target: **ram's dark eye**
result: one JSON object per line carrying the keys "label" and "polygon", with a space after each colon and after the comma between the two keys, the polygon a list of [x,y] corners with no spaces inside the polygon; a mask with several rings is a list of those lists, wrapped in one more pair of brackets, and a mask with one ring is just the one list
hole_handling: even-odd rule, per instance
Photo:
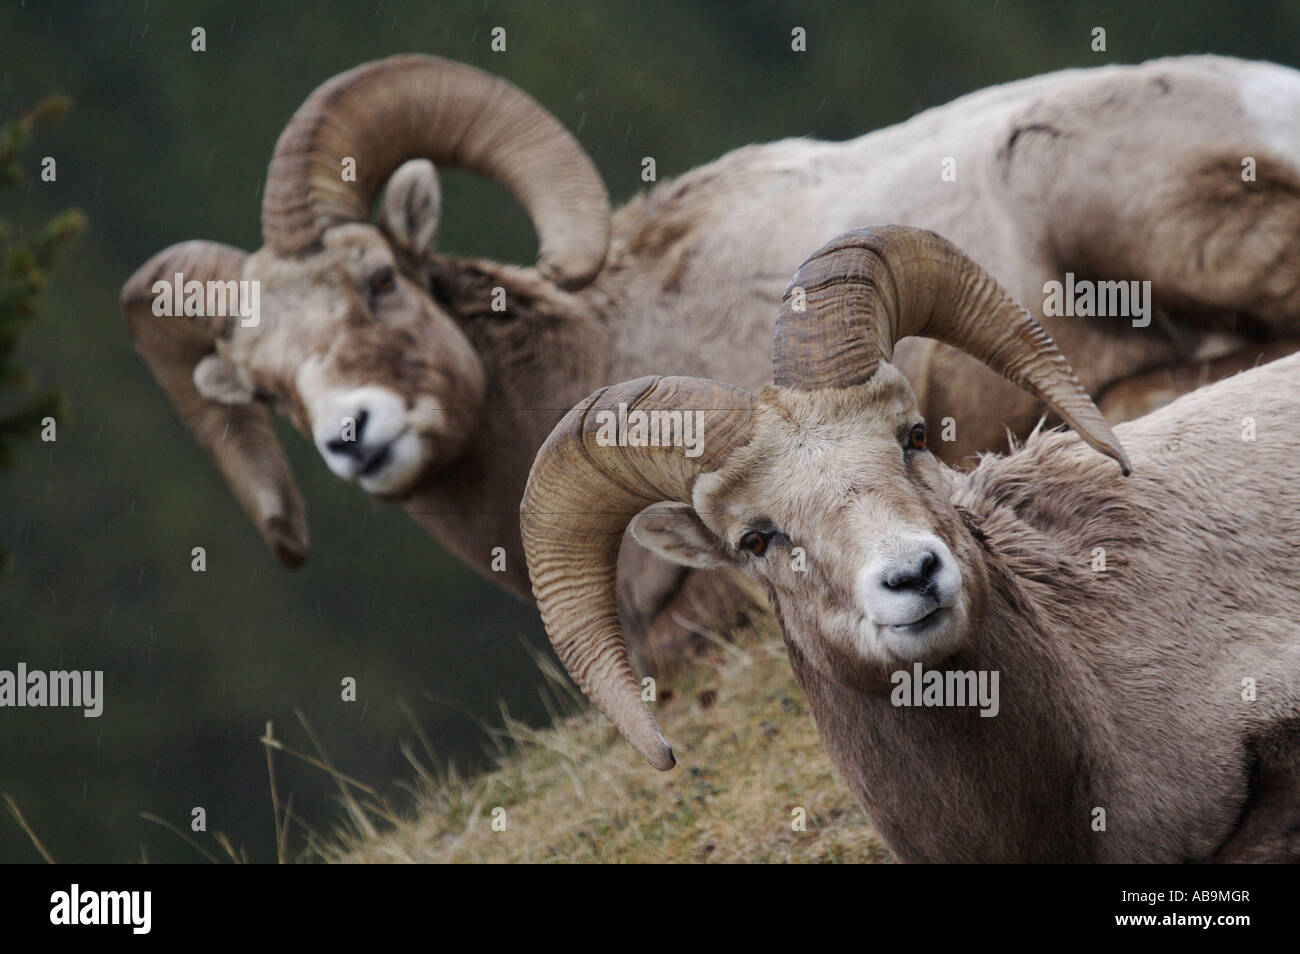
{"label": "ram's dark eye", "polygon": [[390,292],[395,288],[395,279],[393,269],[389,266],[382,266],[371,273],[368,280],[369,290],[372,295],[378,295]]}
{"label": "ram's dark eye", "polygon": [[908,436],[908,448],[916,450],[925,450],[927,445],[926,429],[924,424],[916,424],[911,429]]}
{"label": "ram's dark eye", "polygon": [[756,556],[763,556],[773,535],[773,532],[749,531],[742,536],[738,546]]}
{"label": "ram's dark eye", "polygon": [[253,399],[257,402],[273,406],[276,406],[281,403],[280,398],[272,392],[259,387],[254,389],[253,394]]}

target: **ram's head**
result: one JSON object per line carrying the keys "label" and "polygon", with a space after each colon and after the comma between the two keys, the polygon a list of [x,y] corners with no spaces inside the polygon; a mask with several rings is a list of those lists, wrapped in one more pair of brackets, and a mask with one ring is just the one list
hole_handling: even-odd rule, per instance
{"label": "ram's head", "polygon": [[[295,565],[307,555],[307,529],[302,504],[264,406],[279,408],[314,444],[331,470],[376,495],[398,499],[451,463],[473,435],[484,399],[485,375],[480,359],[452,313],[431,292],[440,196],[435,164],[474,171],[510,189],[532,217],[539,241],[538,279],[569,289],[589,283],[603,263],[609,238],[610,205],[602,181],[582,149],[549,113],[513,85],[471,67],[427,56],[401,56],[356,68],[325,83],[308,98],[281,134],[269,167],[262,210],[264,247],[250,255],[218,243],[194,241],[168,247],[139,269],[124,286],[121,300],[137,344],[153,373],[281,561]],[[373,225],[370,208],[382,188],[385,194]]]}
{"label": "ram's head", "polygon": [[775,384],[757,395],[717,382],[693,378],[644,378],[603,389],[569,412],[536,458],[522,506],[524,544],[537,602],[558,654],[579,685],[653,765],[670,768],[673,759],[633,678],[619,628],[613,585],[620,538],[628,526],[638,541],[672,562],[699,567],[736,566],[769,588],[792,646],[827,677],[856,690],[887,688],[891,671],[919,662],[930,665],[961,648],[974,632],[989,590],[976,540],[948,493],[955,475],[927,451],[925,428],[912,387],[889,362],[896,342],[907,335],[927,336],[958,347],[1042,399],[1087,442],[1128,469],[1124,452],[1068,365],[1036,320],[971,259],[936,234],[898,226],[854,231],[828,244],[800,267],[786,295],[774,340]]}

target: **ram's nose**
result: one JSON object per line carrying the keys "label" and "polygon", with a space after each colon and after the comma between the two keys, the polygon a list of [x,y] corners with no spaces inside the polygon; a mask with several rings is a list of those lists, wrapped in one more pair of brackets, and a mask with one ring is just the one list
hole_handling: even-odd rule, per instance
{"label": "ram's nose", "polygon": [[881,569],[880,585],[889,590],[898,591],[913,590],[923,593],[930,593],[934,588],[934,576],[942,566],[941,558],[932,549],[926,548],[916,553],[908,555],[902,559],[885,564]]}
{"label": "ram's nose", "polygon": [[362,388],[335,395],[317,418],[314,430],[315,443],[330,469],[339,476],[349,479],[364,477],[382,469],[388,461],[393,444],[405,430],[406,406],[400,395],[380,388]]}
{"label": "ram's nose", "polygon": [[960,593],[961,575],[957,562],[948,547],[935,536],[925,533],[897,543],[881,554],[862,570],[857,581],[858,597],[864,611],[876,624],[896,627],[913,625],[927,618],[938,609],[952,607]]}
{"label": "ram's nose", "polygon": [[353,415],[345,416],[339,430],[341,436],[326,441],[326,447],[329,452],[352,457],[359,460],[364,459],[365,427],[369,420],[369,411],[363,408]]}

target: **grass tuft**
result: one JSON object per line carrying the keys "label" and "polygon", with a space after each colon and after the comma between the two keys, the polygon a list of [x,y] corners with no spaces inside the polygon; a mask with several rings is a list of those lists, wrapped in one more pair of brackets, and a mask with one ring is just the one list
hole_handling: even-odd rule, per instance
{"label": "grass tuft", "polygon": [[[432,746],[421,736],[427,762],[406,749],[415,771],[415,809],[401,818],[381,799],[365,805],[351,799],[346,820],[324,840],[312,838],[310,848],[316,860],[332,862],[642,862],[885,862],[890,856],[860,810],[834,776],[801,692],[795,685],[779,634],[771,622],[737,642],[713,644],[710,658],[660,681],[656,711],[679,761],[675,770],[661,774],[644,763],[600,714],[587,710],[565,676],[546,659],[539,659],[555,724],[538,730],[503,714],[504,726],[494,732],[494,769],[468,779],[451,770],[435,770]],[[793,830],[796,807],[805,810],[806,831]]]}

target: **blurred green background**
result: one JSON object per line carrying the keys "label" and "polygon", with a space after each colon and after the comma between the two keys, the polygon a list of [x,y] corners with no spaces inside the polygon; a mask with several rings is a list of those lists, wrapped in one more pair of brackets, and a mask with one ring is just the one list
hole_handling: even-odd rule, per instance
{"label": "blurred green background", "polygon": [[[58,180],[0,192],[0,217],[29,232],[62,208],[81,207],[90,229],[52,273],[44,308],[20,354],[40,386],[61,389],[66,405],[55,444],[28,443],[14,469],[0,473],[0,542],[15,558],[0,582],[0,668],[105,669],[106,704],[100,720],[66,710],[0,710],[0,791],[11,794],[54,857],[59,861],[200,860],[198,852],[139,814],[152,812],[187,830],[192,806],[206,807],[209,832],[223,831],[255,861],[274,860],[273,822],[261,734],[268,718],[292,746],[311,748],[293,713],[302,709],[338,767],[400,800],[400,781],[412,775],[398,748],[416,735],[399,704],[406,701],[442,759],[469,768],[483,761],[484,726],[499,723],[502,703],[516,716],[544,721],[539,672],[527,647],[546,643],[534,612],[460,565],[401,513],[332,478],[306,440],[281,428],[312,522],[313,556],[297,573],[279,568],[135,355],[116,303],[119,286],[153,251],[196,236],[257,247],[260,185],[274,141],[290,114],[317,84],[352,65],[397,52],[426,51],[475,64],[513,80],[551,110],[587,148],[619,203],[640,190],[641,157],[655,156],[661,181],[745,144],[796,135],[843,139],[899,121],[972,89],[1056,69],[1207,51],[1300,64],[1300,6],[1291,0],[1181,2],[833,2],[449,3],[427,2],[295,3],[225,0],[16,3],[0,6],[0,120],[17,116],[52,91],[68,93],[76,105],[58,127],[39,133],[26,158],[31,173],[45,154],[57,158]],[[463,175],[446,174],[441,248],[531,262],[536,244],[527,218],[504,192]],[[339,812],[326,774],[281,757],[279,791],[314,828],[329,830]],[[40,860],[27,837],[7,814],[0,814],[0,862]],[[207,573],[190,572],[190,550],[207,547]],[[341,702],[340,679],[357,678],[358,702]],[[507,28],[507,52],[489,50],[492,27]],[[789,51],[794,26],[807,29],[807,53]],[[1107,30],[1107,53],[1089,49],[1094,26]],[[194,26],[207,30],[207,52],[190,52]]]}

